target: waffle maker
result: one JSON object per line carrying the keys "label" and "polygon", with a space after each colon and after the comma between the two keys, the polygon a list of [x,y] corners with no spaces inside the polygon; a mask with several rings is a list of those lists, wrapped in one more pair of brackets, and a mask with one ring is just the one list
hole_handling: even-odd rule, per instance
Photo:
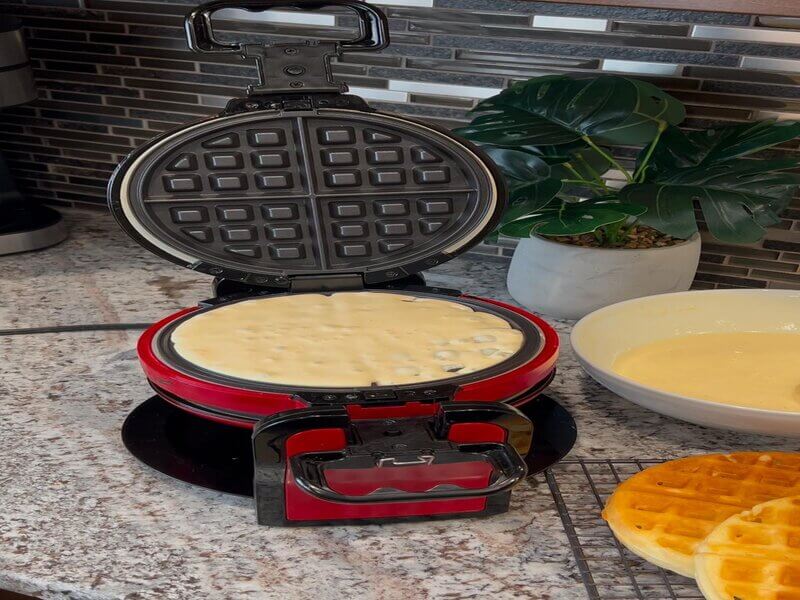
{"label": "waffle maker", "polygon": [[[541,319],[510,305],[424,285],[420,272],[467,250],[494,228],[504,208],[505,190],[497,169],[480,150],[442,128],[374,110],[331,77],[330,60],[344,51],[380,50],[388,44],[387,19],[378,9],[357,0],[306,1],[219,0],[196,7],[185,19],[189,46],[197,52],[234,53],[257,61],[261,82],[248,88],[247,97],[231,100],[220,115],[165,133],[132,152],[117,168],[109,184],[109,207],[122,228],[141,245],[168,260],[214,277],[216,297],[163,319],[146,330],[137,344],[141,364],[158,397],[154,414],[164,414],[164,402],[178,415],[248,436],[253,452],[252,480],[259,524],[294,525],[445,516],[491,515],[508,509],[511,488],[526,475],[534,424],[517,408],[531,402],[553,377],[558,349],[558,334]],[[264,295],[343,292],[355,290],[440,298],[499,316],[524,334],[523,348],[504,362],[474,373],[419,384],[345,389],[271,385],[215,374],[183,359],[172,347],[171,334],[183,321],[225,305]],[[350,8],[358,15],[359,37],[349,41],[261,44],[222,43],[215,38],[211,25],[212,12],[226,7],[258,11],[280,6],[314,9],[333,5]],[[198,479],[190,460],[158,457],[125,434],[127,446],[147,462],[186,480]],[[130,423],[148,423],[140,415]]]}

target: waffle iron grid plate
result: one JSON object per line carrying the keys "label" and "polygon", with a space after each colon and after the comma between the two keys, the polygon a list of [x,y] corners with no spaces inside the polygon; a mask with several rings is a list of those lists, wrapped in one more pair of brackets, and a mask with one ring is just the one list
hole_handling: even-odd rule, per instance
{"label": "waffle iron grid plate", "polygon": [[367,283],[393,280],[438,264],[479,241],[502,213],[502,195],[494,168],[472,148],[436,128],[399,117],[358,110],[320,109],[313,111],[261,111],[214,118],[160,137],[129,156],[111,179],[111,209],[130,234],[152,251],[190,268],[231,279],[286,288],[293,275],[360,274]]}

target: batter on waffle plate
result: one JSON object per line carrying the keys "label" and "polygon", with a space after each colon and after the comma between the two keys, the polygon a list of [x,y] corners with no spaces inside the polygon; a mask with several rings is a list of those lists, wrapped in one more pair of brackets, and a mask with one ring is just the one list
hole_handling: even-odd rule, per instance
{"label": "batter on waffle plate", "polygon": [[[721,523],[731,517],[769,500],[800,495],[800,454],[775,452],[741,452],[743,453],[700,455],[671,461],[654,466],[634,475],[621,484],[610,497],[602,515],[620,542],[632,552],[658,566],[688,577],[695,577],[695,553],[703,540]],[[775,596],[783,600],[800,600],[800,596]],[[745,594],[739,600],[751,600]],[[797,534],[800,541],[800,528]]]}

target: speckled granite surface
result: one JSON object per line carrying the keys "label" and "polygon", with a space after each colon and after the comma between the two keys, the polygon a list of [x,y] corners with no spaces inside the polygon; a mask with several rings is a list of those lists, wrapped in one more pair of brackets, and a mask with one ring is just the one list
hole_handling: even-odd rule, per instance
{"label": "speckled granite surface", "polygon": [[[507,598],[577,599],[587,597],[551,493],[542,477],[532,478],[515,490],[512,512],[489,519],[362,527],[279,529],[254,526],[254,512],[248,500],[198,489],[169,479],[137,463],[123,448],[118,432],[127,413],[150,394],[133,352],[137,331],[10,335],[5,331],[0,342],[0,587],[48,598],[145,600],[266,598],[332,600],[342,598],[408,599]],[[0,258],[0,329],[104,323],[149,322],[210,295],[208,278],[166,263],[133,244],[104,214],[73,213],[71,239],[60,246],[34,254]],[[555,323],[564,341],[558,376],[548,392],[570,409],[578,422],[579,440],[571,458],[667,458],[694,452],[742,449],[796,449],[796,442],[708,430],[647,412],[601,389],[580,370],[567,345],[568,323]],[[507,301],[503,264],[459,258],[428,273],[429,282]]]}

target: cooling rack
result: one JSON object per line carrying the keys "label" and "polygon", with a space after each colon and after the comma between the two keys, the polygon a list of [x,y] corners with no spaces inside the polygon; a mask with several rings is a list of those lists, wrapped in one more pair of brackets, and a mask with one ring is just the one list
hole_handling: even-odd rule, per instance
{"label": "cooling rack", "polygon": [[703,600],[702,595],[693,580],[659,568],[632,554],[619,543],[601,517],[601,512],[606,500],[621,481],[650,466],[664,461],[658,460],[565,460],[546,472],[545,476],[571,547],[590,600]]}

